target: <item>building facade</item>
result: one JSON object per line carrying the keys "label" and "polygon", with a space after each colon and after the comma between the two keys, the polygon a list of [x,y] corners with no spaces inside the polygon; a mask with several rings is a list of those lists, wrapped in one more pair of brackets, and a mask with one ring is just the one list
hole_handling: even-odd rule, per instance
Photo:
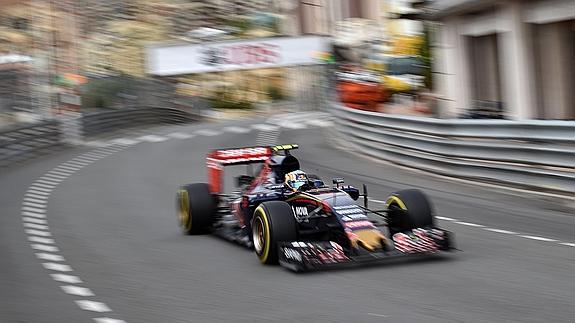
{"label": "building facade", "polygon": [[436,60],[434,73],[436,88],[441,100],[442,111],[445,117],[461,116],[478,102],[494,102],[502,107],[504,115],[511,119],[550,119],[571,120],[575,119],[575,48],[575,2],[570,0],[492,1],[454,1],[438,0],[434,6],[434,18],[442,24],[434,48]]}

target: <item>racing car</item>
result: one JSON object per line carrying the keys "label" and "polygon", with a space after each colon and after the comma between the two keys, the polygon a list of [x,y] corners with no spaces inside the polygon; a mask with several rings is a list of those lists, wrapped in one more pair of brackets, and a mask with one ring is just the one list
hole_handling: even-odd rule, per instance
{"label": "racing car", "polygon": [[[344,184],[343,178],[334,178],[330,187],[319,176],[305,173],[300,167],[299,161],[292,153],[298,144],[283,145],[235,148],[214,150],[207,155],[208,182],[183,185],[177,192],[177,206],[179,223],[185,234],[211,233],[253,249],[262,264],[279,264],[294,271],[303,271],[349,263],[371,262],[392,257],[414,254],[425,254],[452,250],[454,246],[452,233],[436,226],[432,205],[422,191],[413,189],[403,190],[390,195],[384,209],[370,209],[367,188],[364,184],[361,193],[358,188]],[[235,188],[229,193],[224,193],[223,182],[224,168],[234,165],[246,165],[252,169],[256,163],[260,170],[252,174],[243,174],[235,178]],[[364,203],[356,203],[361,198]]]}

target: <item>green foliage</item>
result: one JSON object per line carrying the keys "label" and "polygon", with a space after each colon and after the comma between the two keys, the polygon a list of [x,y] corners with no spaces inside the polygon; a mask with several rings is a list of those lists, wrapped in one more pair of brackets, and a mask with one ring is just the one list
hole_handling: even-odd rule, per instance
{"label": "green foliage", "polygon": [[232,98],[228,93],[230,91],[220,90],[214,93],[214,96],[209,99],[211,103],[212,108],[217,109],[241,109],[248,110],[253,108],[253,104],[246,100],[240,99],[240,100]]}
{"label": "green foliage", "polygon": [[419,49],[419,58],[423,66],[425,66],[424,71],[424,84],[427,89],[432,89],[433,84],[432,79],[432,67],[431,69],[432,60],[430,48],[431,28],[426,22],[424,25],[424,32],[422,45]]}
{"label": "green foliage", "polygon": [[82,108],[88,109],[103,108],[112,108],[114,103],[118,98],[118,93],[124,93],[131,92],[133,88],[133,80],[126,77],[114,77],[110,78],[92,80],[85,85],[82,91]]}
{"label": "green foliage", "polygon": [[277,87],[273,86],[269,86],[267,91],[268,95],[272,101],[277,101],[281,100],[285,97],[281,90]]}

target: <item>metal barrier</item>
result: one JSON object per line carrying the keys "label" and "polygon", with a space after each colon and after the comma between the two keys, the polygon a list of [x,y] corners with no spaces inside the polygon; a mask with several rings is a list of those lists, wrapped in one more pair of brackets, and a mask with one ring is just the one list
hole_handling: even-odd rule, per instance
{"label": "metal barrier", "polygon": [[0,132],[0,167],[3,167],[53,152],[57,148],[62,145],[59,123],[55,121],[50,121],[28,126],[19,127],[10,129]]}
{"label": "metal barrier", "polygon": [[141,108],[137,109],[125,109],[106,112],[101,112],[86,114],[82,117],[83,136],[90,136],[97,135],[117,130],[154,124],[167,124],[182,123],[199,120],[200,115],[196,113],[191,113],[182,110],[169,108]]}
{"label": "metal barrier", "polygon": [[63,115],[60,119],[6,130],[0,132],[0,168],[52,152],[59,147],[62,148],[69,144],[81,144],[84,137],[92,136],[132,127],[147,125],[184,123],[199,120],[200,116],[199,110],[189,111],[167,108],[142,108],[140,109],[128,109],[91,113],[82,115],[78,114]]}
{"label": "metal barrier", "polygon": [[531,120],[527,121],[436,119],[420,117],[390,115],[348,108],[337,103],[333,103],[331,109],[337,126],[333,129],[334,135],[351,148],[365,155],[421,170],[447,176],[528,189],[562,194],[575,195],[575,122],[569,121]]}

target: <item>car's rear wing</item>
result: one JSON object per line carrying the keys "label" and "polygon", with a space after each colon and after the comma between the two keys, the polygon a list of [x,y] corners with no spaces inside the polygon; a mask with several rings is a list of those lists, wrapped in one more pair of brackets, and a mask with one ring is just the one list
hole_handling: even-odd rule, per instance
{"label": "car's rear wing", "polygon": [[262,146],[222,149],[215,150],[209,153],[206,158],[207,164],[210,189],[212,193],[221,193],[221,182],[224,167],[232,165],[240,165],[264,162],[268,161],[273,155],[283,151],[287,154],[290,150],[299,148],[297,144],[292,144],[288,145]]}

